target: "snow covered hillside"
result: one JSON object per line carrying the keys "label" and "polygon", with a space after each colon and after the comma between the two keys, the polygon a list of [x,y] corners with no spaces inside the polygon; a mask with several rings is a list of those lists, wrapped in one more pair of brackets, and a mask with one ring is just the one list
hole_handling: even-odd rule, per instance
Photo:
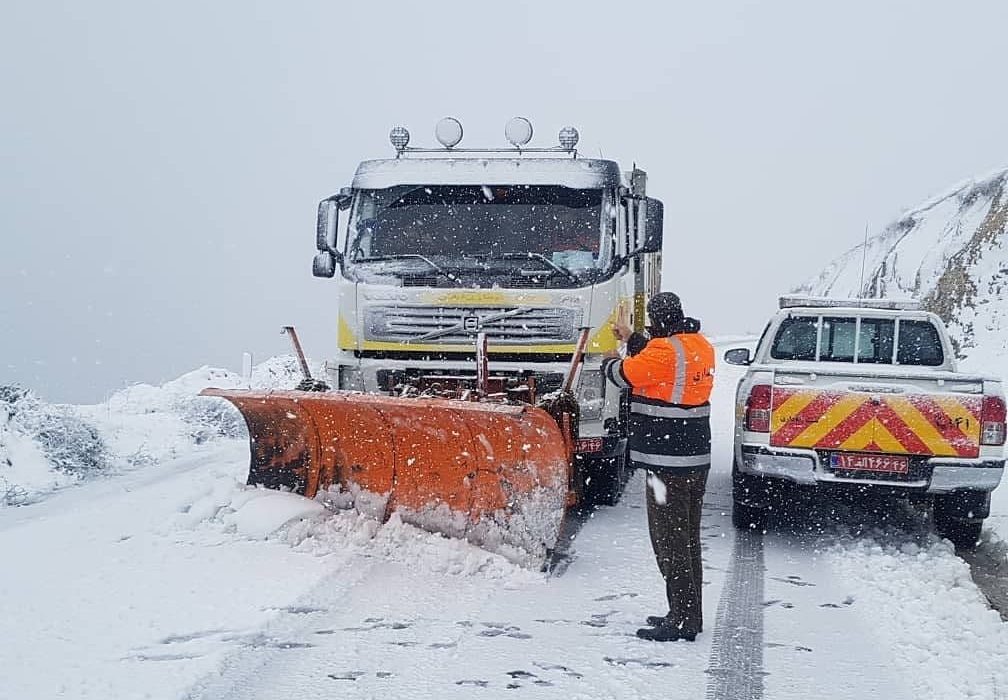
{"label": "snow covered hillside", "polygon": [[1004,246],[1008,212],[1008,169],[992,175],[967,181],[909,211],[868,241],[867,247],[857,246],[834,261],[817,277],[804,284],[795,291],[819,296],[916,298],[946,321],[970,365],[981,367],[997,363],[999,372],[1008,374],[1008,339],[1001,327],[1008,314],[1008,301],[1002,299],[1008,280],[1008,248]]}

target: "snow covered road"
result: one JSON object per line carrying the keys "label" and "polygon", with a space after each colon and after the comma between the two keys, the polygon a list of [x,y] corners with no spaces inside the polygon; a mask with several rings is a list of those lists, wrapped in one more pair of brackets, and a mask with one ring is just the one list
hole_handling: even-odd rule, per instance
{"label": "snow covered road", "polygon": [[[461,542],[425,533],[393,520],[384,526],[351,512],[325,516],[315,504],[283,494],[242,489],[248,446],[225,440],[169,463],[61,492],[36,505],[0,510],[0,550],[6,554],[0,577],[0,698],[132,698],[495,697],[515,695],[586,698],[995,698],[1008,687],[1008,629],[974,586],[967,565],[910,510],[884,512],[825,504],[809,512],[813,527],[776,526],[765,535],[738,539],[730,524],[730,406],[736,375],[722,367],[715,398],[715,464],[703,513],[705,631],[695,643],[647,643],[633,636],[646,615],[664,612],[663,587],[649,549],[641,477],[635,476],[619,506],[600,509],[586,522],[575,543],[576,557],[562,577],[544,577]],[[996,518],[1008,515],[996,497]]]}

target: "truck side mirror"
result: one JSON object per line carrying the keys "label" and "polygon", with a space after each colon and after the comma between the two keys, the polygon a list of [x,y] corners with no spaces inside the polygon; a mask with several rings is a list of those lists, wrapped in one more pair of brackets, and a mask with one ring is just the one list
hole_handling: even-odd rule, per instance
{"label": "truck side mirror", "polygon": [[724,359],[726,363],[734,365],[749,366],[752,362],[749,348],[734,348],[725,352]]}
{"label": "truck side mirror", "polygon": [[336,263],[336,257],[330,252],[326,251],[317,253],[313,261],[313,276],[323,278],[331,278],[335,275]]}
{"label": "truck side mirror", "polygon": [[663,240],[663,203],[659,200],[648,197],[646,200],[646,219],[643,239],[641,242],[640,251],[644,253],[660,253],[662,250]]}
{"label": "truck side mirror", "polygon": [[338,262],[342,266],[342,255],[337,248],[337,236],[339,220],[339,210],[349,205],[350,197],[348,193],[341,193],[321,201],[318,208],[316,238],[316,247],[319,252],[316,256],[313,263],[313,276],[331,278],[335,273],[335,266]]}
{"label": "truck side mirror", "polygon": [[335,252],[336,246],[336,236],[338,221],[338,205],[333,197],[320,202],[318,207],[317,224],[317,237],[316,244],[319,251]]}

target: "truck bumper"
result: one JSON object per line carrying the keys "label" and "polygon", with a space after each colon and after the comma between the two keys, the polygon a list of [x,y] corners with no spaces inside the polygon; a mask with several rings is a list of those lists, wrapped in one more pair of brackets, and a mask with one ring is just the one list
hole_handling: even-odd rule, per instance
{"label": "truck bumper", "polygon": [[[399,377],[414,372],[428,374],[432,373],[475,377],[475,361],[466,359],[450,360],[393,359],[355,358],[352,353],[346,352],[336,358],[326,361],[323,369],[330,386],[342,390],[372,393],[385,393],[399,381]],[[588,412],[583,402],[581,406],[580,438],[603,440],[602,448],[593,443],[590,450],[578,450],[589,457],[606,458],[616,456],[626,449],[626,438],[616,426],[610,425],[613,419],[619,416],[621,408],[618,391],[614,396],[596,404],[594,412]],[[570,362],[500,361],[491,356],[489,366],[491,374],[522,376],[534,375],[540,383],[540,395],[560,388]],[[588,372],[596,372],[600,385],[604,385],[604,381],[598,372],[601,366],[587,359],[582,369],[582,377]],[[581,400],[580,389],[575,390]]]}
{"label": "truck bumper", "polygon": [[751,475],[784,480],[802,485],[827,487],[831,484],[850,484],[933,494],[944,494],[963,490],[992,492],[999,484],[1004,473],[1004,460],[979,460],[935,458],[927,460],[918,468],[916,478],[903,481],[890,479],[838,477],[822,464],[817,452],[810,450],[787,450],[758,445],[742,445],[737,463],[740,472]]}

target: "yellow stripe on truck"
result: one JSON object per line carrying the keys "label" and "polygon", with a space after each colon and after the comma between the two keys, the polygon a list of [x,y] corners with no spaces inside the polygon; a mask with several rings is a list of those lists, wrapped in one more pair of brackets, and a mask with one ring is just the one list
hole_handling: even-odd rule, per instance
{"label": "yellow stripe on truck", "polygon": [[928,448],[934,455],[956,455],[955,450],[944,438],[924,415],[907,399],[898,397],[886,397],[886,403],[904,422],[907,426]]}
{"label": "yellow stripe on truck", "polygon": [[960,400],[950,397],[933,396],[932,400],[939,405],[957,426],[962,433],[973,442],[980,442],[981,422]]}
{"label": "yellow stripe on truck", "polygon": [[830,432],[845,420],[868,399],[862,395],[853,394],[844,396],[834,405],[818,420],[810,426],[789,443],[794,446],[802,446],[813,447]]}
{"label": "yellow stripe on truck", "polygon": [[795,417],[817,398],[818,394],[811,392],[800,392],[793,395],[787,399],[779,406],[774,408],[771,418],[771,433],[777,433],[787,422]]}
{"label": "yellow stripe on truck", "polygon": [[875,425],[876,421],[872,419],[841,443],[838,447],[843,450],[862,450],[875,441]]}
{"label": "yellow stripe on truck", "polygon": [[896,454],[906,453],[907,449],[897,439],[878,419],[873,419],[870,424],[874,424],[874,442],[879,447],[882,452]]}

